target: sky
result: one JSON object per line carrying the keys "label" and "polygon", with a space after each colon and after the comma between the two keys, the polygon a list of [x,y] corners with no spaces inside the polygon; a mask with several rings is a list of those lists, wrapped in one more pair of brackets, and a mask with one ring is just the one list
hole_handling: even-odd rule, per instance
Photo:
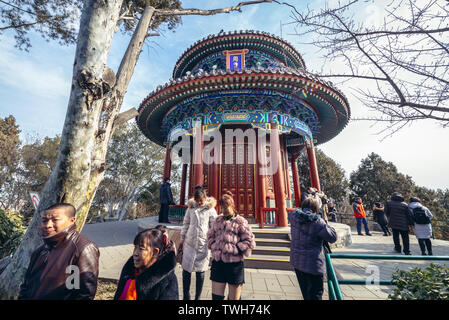
{"label": "sky", "polygon": [[[37,35],[31,34],[32,47],[28,53],[15,48],[13,34],[6,32],[0,35],[0,118],[13,114],[22,130],[21,137],[22,141],[27,142],[33,137],[51,137],[61,134],[69,97],[75,46],[61,46],[55,42],[47,42]],[[308,69],[316,71],[321,69],[320,52],[301,44],[304,40],[293,34],[294,30],[291,24],[291,8],[268,3],[244,7],[241,13],[234,13],[211,16],[184,16],[182,25],[174,31],[162,31],[160,37],[152,37],[141,54],[122,106],[122,111],[138,106],[151,91],[171,78],[175,63],[185,50],[196,41],[221,31],[246,30],[260,30],[282,37],[295,47],[302,56]],[[431,120],[422,120],[402,129],[390,137],[377,134],[384,128],[376,123],[364,121],[350,121],[346,128],[336,137],[318,147],[343,167],[347,176],[359,166],[361,161],[372,152],[379,154],[384,160],[393,162],[400,172],[411,176],[417,185],[435,189],[439,188],[444,189],[449,188],[449,128],[444,129],[437,123]],[[130,37],[119,32],[115,34],[107,64],[114,70],[117,70]],[[359,118],[367,115],[367,109],[355,98],[353,88],[346,84],[337,86],[348,97],[352,118]],[[238,4],[239,1],[227,0],[191,0],[182,1],[184,8],[196,8],[209,9]],[[360,18],[368,23],[377,23],[376,14],[383,10],[376,0],[376,5],[369,3],[358,13]],[[292,0],[290,4],[295,4],[300,10],[305,2]],[[323,5],[325,1],[313,1],[313,7]]]}

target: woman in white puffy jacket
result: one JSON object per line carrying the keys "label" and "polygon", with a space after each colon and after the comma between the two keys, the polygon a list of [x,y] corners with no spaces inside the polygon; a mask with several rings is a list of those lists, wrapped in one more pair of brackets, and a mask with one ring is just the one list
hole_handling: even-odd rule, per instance
{"label": "woman in white puffy jacket", "polygon": [[194,198],[189,200],[187,204],[188,207],[185,215],[181,232],[181,241],[180,246],[183,252],[182,260],[183,276],[183,300],[190,300],[190,293],[191,273],[196,272],[196,283],[195,300],[199,300],[201,294],[204,281],[205,271],[209,268],[210,255],[210,251],[207,246],[207,234],[213,222],[217,216],[215,208],[216,204],[216,199],[212,197],[207,197],[206,193],[201,188],[197,188],[194,195]]}
{"label": "woman in white puffy jacket", "polygon": [[[432,246],[430,238],[432,237],[432,231],[431,220],[433,216],[429,209],[421,204],[421,200],[416,197],[411,197],[410,202],[408,206],[410,210],[415,222],[414,227],[414,232],[419,244],[421,251],[422,255],[433,255],[432,250]],[[420,223],[415,215],[419,215],[419,211],[422,211],[422,216],[426,216],[427,220]],[[425,253],[427,248],[427,254]]]}

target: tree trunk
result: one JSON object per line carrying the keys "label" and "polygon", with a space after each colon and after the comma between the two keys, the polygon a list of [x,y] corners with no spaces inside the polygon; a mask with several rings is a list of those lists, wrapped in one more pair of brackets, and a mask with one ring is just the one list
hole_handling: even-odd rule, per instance
{"label": "tree trunk", "polygon": [[123,0],[103,1],[87,0],[84,6],[81,18],[73,72],[71,92],[56,165],[43,191],[40,204],[33,217],[25,235],[11,262],[0,276],[0,299],[12,299],[18,296],[20,286],[29,263],[30,255],[42,242],[40,231],[41,215],[46,207],[58,202],[67,202],[73,204],[77,210],[76,224],[80,231],[84,223],[90,206],[102,175],[102,165],[92,160],[92,153],[95,149],[97,143],[96,139],[99,121],[104,99],[110,87],[109,82],[102,77],[111,75],[106,66],[111,42],[117,24],[120,8]]}
{"label": "tree trunk", "polygon": [[[114,131],[114,122],[119,112],[125,94],[148,32],[155,10],[152,6],[147,6],[143,12],[117,73],[117,79],[106,65],[111,42],[118,21],[119,13],[123,0],[86,0],[82,12],[73,72],[71,93],[56,165],[42,193],[41,202],[32,219],[25,235],[11,262],[0,276],[0,299],[11,299],[17,297],[21,283],[29,263],[30,255],[42,242],[40,231],[40,217],[45,208],[57,202],[68,202],[74,205],[77,210],[76,224],[78,231],[82,230],[97,189],[103,178],[107,166],[105,162],[108,145]],[[239,11],[242,6],[270,1],[245,1],[238,5],[218,10],[189,10],[165,12],[159,10],[159,14],[173,15],[182,14],[205,14],[209,15],[234,11]]]}

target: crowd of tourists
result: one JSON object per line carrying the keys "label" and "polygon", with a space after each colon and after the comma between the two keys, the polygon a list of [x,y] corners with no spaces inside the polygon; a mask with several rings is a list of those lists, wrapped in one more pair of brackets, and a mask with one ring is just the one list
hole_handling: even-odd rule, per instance
{"label": "crowd of tourists", "polygon": [[[383,232],[383,236],[393,236],[394,247],[394,251],[398,253],[403,253],[411,256],[409,235],[412,231],[418,240],[422,255],[432,255],[432,246],[430,238],[432,237],[432,229],[431,220],[433,216],[429,209],[421,204],[421,200],[417,197],[411,197],[408,204],[404,202],[404,198],[400,193],[396,192],[391,195],[390,199],[386,201],[385,205],[379,202],[375,203],[373,209],[373,220],[378,223]],[[365,234],[370,235],[365,211],[360,196],[353,202],[353,209],[355,217],[357,221],[357,229],[358,235],[363,235],[361,231],[361,225],[363,222],[365,229]]]}
{"label": "crowd of tourists", "polygon": [[[246,219],[237,213],[233,193],[225,192],[219,201],[220,215],[216,210],[217,201],[199,186],[195,188],[194,197],[188,201],[178,246],[169,239],[167,226],[161,225],[141,231],[134,238],[134,250],[122,269],[114,297],[115,300],[179,300],[177,277],[174,271],[178,262],[182,267],[182,300],[190,300],[191,274],[195,273],[195,301],[200,299],[205,278],[211,259],[210,276],[212,287],[212,300],[225,300],[225,287],[228,286],[228,300],[239,300],[245,280],[244,258],[250,256],[256,244],[252,230]],[[48,207],[42,216],[41,231],[44,243],[33,252],[24,280],[20,288],[19,299],[62,299],[66,300],[93,299],[96,295],[100,252],[97,245],[76,231],[75,219],[76,211],[72,204],[60,203]],[[323,279],[325,272],[324,252],[330,252],[330,244],[337,240],[337,232],[328,222],[336,222],[336,210],[334,202],[323,193],[310,187],[305,193],[300,208],[287,212],[291,229],[290,262],[295,271],[303,298],[307,300],[321,300],[323,293]],[[423,255],[432,255],[432,247],[430,239],[432,232],[431,224],[432,214],[417,197],[411,197],[408,206],[399,193],[394,193],[384,206],[378,201],[373,208],[374,217],[386,236],[393,235],[394,251],[410,255],[409,231],[414,230]],[[371,236],[361,198],[356,198],[352,206],[357,223],[357,235],[363,235],[361,229],[363,224],[366,235]],[[163,196],[168,204],[173,202],[169,185],[166,178]],[[167,218],[164,207],[160,216],[164,222]]]}
{"label": "crowd of tourists", "polygon": [[[216,199],[207,195],[200,185],[195,190],[193,198],[188,201],[181,231],[181,239],[178,246],[169,239],[167,227],[162,224],[139,232],[133,240],[134,249],[130,257],[123,266],[114,296],[114,300],[179,300],[178,280],[174,270],[178,262],[182,267],[182,300],[190,300],[191,274],[195,273],[195,301],[200,299],[205,278],[211,258],[210,275],[212,286],[212,300],[224,300],[226,286],[228,286],[228,300],[239,300],[245,280],[244,258],[250,256],[256,244],[252,230],[246,219],[237,212],[233,194],[225,191],[220,200],[220,216],[216,211]],[[55,299],[72,300],[93,299],[96,293],[98,280],[100,252],[98,246],[77,231],[75,223],[76,210],[74,206],[68,203],[59,203],[46,208],[41,221],[41,232],[44,243],[33,252],[23,283],[20,288],[19,299]],[[328,243],[336,241],[336,231],[327,224],[327,215],[333,211],[324,208],[323,200],[316,197],[321,195],[312,187],[301,207],[289,213],[288,218],[292,226],[291,263],[295,270],[303,297],[308,300],[322,299],[323,290],[324,261],[323,248]],[[161,194],[164,206],[161,205],[160,221],[167,221],[165,204],[170,204],[173,200],[168,179],[165,179]]]}

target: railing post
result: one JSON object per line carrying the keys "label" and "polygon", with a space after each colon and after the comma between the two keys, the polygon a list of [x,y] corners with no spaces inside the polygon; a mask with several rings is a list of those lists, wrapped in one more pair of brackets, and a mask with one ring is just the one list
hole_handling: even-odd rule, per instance
{"label": "railing post", "polygon": [[334,286],[336,300],[343,300],[341,292],[339,286],[337,278],[330,258],[330,254],[326,252],[325,256],[328,269],[327,277],[331,279],[335,285],[335,288]]}

